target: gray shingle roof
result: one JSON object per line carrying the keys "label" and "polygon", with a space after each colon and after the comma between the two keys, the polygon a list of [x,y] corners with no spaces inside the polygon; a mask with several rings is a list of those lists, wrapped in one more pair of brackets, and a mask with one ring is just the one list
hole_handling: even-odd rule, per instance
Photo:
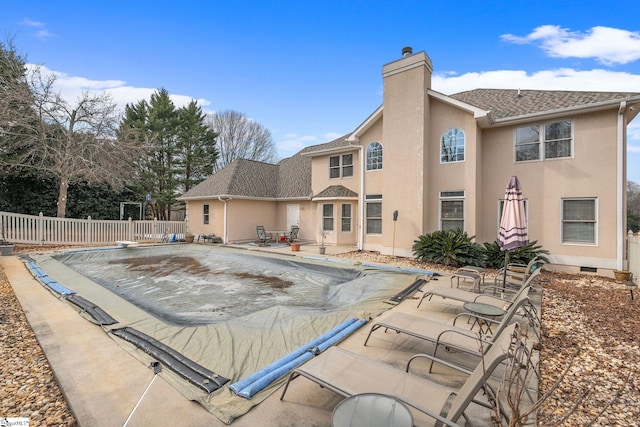
{"label": "gray shingle roof", "polygon": [[566,108],[585,106],[610,101],[621,101],[630,97],[639,97],[640,93],[626,92],[599,92],[565,91],[521,90],[489,89],[477,89],[450,95],[450,97],[490,112],[494,119],[500,119],[520,116],[533,113],[538,113]]}
{"label": "gray shingle roof", "polygon": [[339,148],[346,147],[353,144],[347,140],[349,135],[345,135],[338,138],[332,141],[326,143],[310,146],[307,147],[300,151],[300,154],[309,154],[317,151],[321,151]]}
{"label": "gray shingle roof", "polygon": [[191,189],[178,199],[207,198],[222,196],[229,196],[259,198],[288,199],[310,199],[312,195],[311,184],[311,158],[304,155],[312,152],[348,146],[347,135],[327,143],[307,147],[291,157],[282,160],[276,165],[244,159],[238,159]]}
{"label": "gray shingle roof", "polygon": [[254,198],[271,198],[275,199],[298,198],[311,198],[311,159],[297,154],[289,158],[283,160],[276,165],[244,159],[238,159],[192,188],[178,199],[205,198],[223,196],[230,196]]}
{"label": "gray shingle roof", "polygon": [[357,193],[341,185],[333,185],[326,188],[314,196],[314,198],[355,198],[359,195]]}

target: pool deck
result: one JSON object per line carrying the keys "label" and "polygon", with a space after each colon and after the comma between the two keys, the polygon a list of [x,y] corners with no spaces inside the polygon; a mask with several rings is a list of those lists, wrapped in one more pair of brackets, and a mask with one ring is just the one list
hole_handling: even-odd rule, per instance
{"label": "pool deck", "polygon": [[[15,256],[0,257],[0,262],[30,323],[80,426],[122,426],[130,416],[127,426],[176,426],[222,426],[226,425],[198,404],[185,398],[159,376],[154,379],[153,371],[124,350],[98,326],[86,320],[68,304],[60,300],[33,278],[20,259]],[[292,382],[284,401],[280,400],[280,390],[233,422],[232,426],[330,426],[332,410],[343,398],[303,378],[299,378]],[[429,351],[432,347],[424,342],[402,335],[381,332],[375,333],[366,348],[363,344],[370,327],[365,325],[338,345],[344,348],[401,368],[412,354]],[[427,302],[417,309],[417,300],[409,298],[382,315],[394,311],[400,311],[443,321],[451,320],[461,309],[453,303]],[[455,376],[442,370],[432,376],[436,381],[444,383],[459,381]],[[318,245],[301,245],[301,250],[294,255],[318,255]],[[338,253],[352,251],[352,247],[327,247],[327,257]],[[486,419],[486,410],[479,411],[473,410],[468,413],[482,424]],[[441,284],[449,285],[448,274],[442,273]],[[132,411],[152,381],[150,386],[132,416]],[[272,251],[291,254],[289,247]]]}

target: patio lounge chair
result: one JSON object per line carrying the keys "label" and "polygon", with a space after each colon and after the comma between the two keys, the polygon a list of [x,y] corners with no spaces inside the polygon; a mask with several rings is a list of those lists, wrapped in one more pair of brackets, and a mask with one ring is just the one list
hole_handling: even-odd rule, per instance
{"label": "patio lounge chair", "polygon": [[260,246],[264,246],[268,244],[269,242],[273,241],[273,236],[271,233],[267,233],[264,226],[258,226],[256,227],[258,238],[258,242],[257,242]]}
{"label": "patio lounge chair", "polygon": [[[485,287],[483,290],[485,293],[479,294],[461,289],[442,286],[436,286],[422,290],[423,294],[417,306],[419,308],[425,298],[431,300],[433,296],[439,296],[445,299],[450,299],[462,302],[482,302],[498,306],[502,306],[506,303],[510,303],[516,299],[518,294],[528,287],[537,276],[541,270],[537,269],[527,277],[515,294],[510,296],[510,299],[505,300],[488,294],[486,292],[490,290],[495,291],[494,287]],[[513,294],[513,290],[509,293]]]}
{"label": "patio lounge chair", "polygon": [[[519,287],[532,273],[534,271],[539,269],[534,269],[540,261],[540,257],[536,255],[527,265],[515,263],[511,263],[507,265],[506,278],[506,285],[513,287]],[[496,275],[493,284],[502,286],[505,278],[505,267],[503,267],[496,272]]]}
{"label": "patio lounge chair", "polygon": [[484,352],[496,342],[504,331],[508,329],[512,323],[513,317],[517,314],[518,309],[529,303],[528,294],[529,286],[525,291],[521,292],[504,313],[500,321],[487,318],[481,318],[484,323],[497,325],[494,331],[487,334],[481,334],[467,328],[456,326],[456,321],[460,318],[478,318],[478,316],[467,313],[461,313],[455,317],[452,325],[422,317],[400,312],[394,312],[385,317],[382,321],[373,324],[363,345],[366,346],[373,332],[382,328],[386,332],[390,329],[398,334],[402,333],[434,344],[433,356],[435,357],[439,347],[443,346],[461,351],[472,355],[481,356],[478,343],[482,342]]}
{"label": "patio lounge chair", "polygon": [[[476,396],[481,389],[492,397],[496,395],[486,382],[494,370],[503,360],[514,355],[513,346],[518,344],[520,340],[514,324],[502,333],[500,338],[485,354],[483,363],[478,363],[476,367],[469,375],[462,387],[456,390],[441,385],[431,380],[408,373],[408,364],[405,372],[388,365],[345,350],[338,347],[332,347],[295,369],[290,373],[280,398],[283,401],[290,382],[297,377],[302,376],[329,390],[346,397],[364,393],[377,393],[389,395],[401,401],[415,410],[430,417],[433,425],[443,423],[447,425],[455,425],[462,416],[470,424],[465,412],[472,401],[491,410],[491,405],[484,401],[479,400]],[[469,370],[461,370],[468,374]]]}

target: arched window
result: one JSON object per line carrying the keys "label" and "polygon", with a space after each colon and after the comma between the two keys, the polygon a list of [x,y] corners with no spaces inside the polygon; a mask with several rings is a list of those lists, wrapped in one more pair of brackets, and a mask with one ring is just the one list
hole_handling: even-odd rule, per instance
{"label": "arched window", "polygon": [[464,133],[461,129],[456,128],[445,131],[441,139],[441,163],[458,162],[465,160],[465,137]]}
{"label": "arched window", "polygon": [[366,166],[366,170],[378,170],[382,169],[383,159],[383,151],[382,144],[376,141],[368,145],[367,149]]}

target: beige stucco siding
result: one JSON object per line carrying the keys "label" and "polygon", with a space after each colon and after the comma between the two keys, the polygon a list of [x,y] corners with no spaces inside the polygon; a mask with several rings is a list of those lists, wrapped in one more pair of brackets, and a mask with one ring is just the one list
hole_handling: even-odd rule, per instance
{"label": "beige stucco siding", "polygon": [[[480,241],[491,241],[496,239],[498,218],[498,200],[504,197],[504,189],[511,175],[517,175],[523,188],[523,196],[527,199],[530,240],[536,240],[554,256],[560,256],[563,260],[578,266],[607,265],[615,262],[616,254],[616,192],[611,189],[616,189],[616,111],[568,117],[573,121],[574,136],[573,158],[554,159],[515,163],[514,158],[515,127],[503,127],[484,131],[483,170],[484,197],[481,202],[482,210],[487,213],[483,218],[478,236]],[[580,244],[562,244],[561,239],[561,212],[562,198],[597,197],[597,241],[596,245]]]}
{"label": "beige stucco siding", "polygon": [[288,231],[291,229],[287,225],[287,210],[289,205],[297,205],[299,210],[299,234],[298,236],[300,240],[315,240],[316,235],[315,232],[316,227],[315,216],[315,204],[307,200],[293,200],[289,201],[278,201],[276,208],[276,214],[277,222],[275,225],[274,230]]}
{"label": "beige stucco siding", "polygon": [[[309,207],[308,211],[305,215],[305,219],[308,223],[306,230],[305,238],[319,242],[322,240],[323,204],[333,204],[334,210],[334,231],[328,231],[325,240],[326,245],[355,245],[357,241],[358,219],[358,205],[357,200],[336,198],[334,199],[323,199],[315,200]],[[360,149],[356,148],[314,157],[312,161],[312,188],[314,196],[319,194],[328,187],[340,185],[360,195],[360,179],[362,168],[362,163],[361,159],[362,153]],[[345,154],[353,154],[353,176],[334,178],[329,178],[329,157],[334,156],[341,156]],[[341,232],[342,214],[342,203],[351,203],[352,227],[351,232]]]}
{"label": "beige stucco siding", "polygon": [[[425,229],[426,233],[440,229],[440,191],[457,191],[461,190],[465,192],[465,229],[471,235],[475,235],[479,218],[479,210],[476,205],[481,193],[482,180],[478,179],[481,161],[480,150],[481,136],[477,127],[473,114],[437,101],[432,103],[431,114],[431,127],[429,131],[428,151],[426,168],[428,172],[429,182],[427,205],[427,219]],[[465,132],[465,160],[460,162],[446,163],[441,163],[441,138],[446,131],[457,127]]]}
{"label": "beige stucco siding", "polygon": [[[217,200],[196,200],[187,202],[188,207],[187,211],[188,231],[196,237],[201,234],[214,234],[221,237],[223,236],[223,222],[222,220],[224,212],[222,203]],[[209,204],[209,224],[204,224],[203,211],[204,204]]]}
{"label": "beige stucco siding", "polygon": [[[418,63],[415,67],[399,74],[386,75],[384,79],[384,92],[383,141],[384,151],[382,206],[383,211],[382,238],[376,239],[368,235],[366,241],[375,246],[375,241],[380,240],[379,249],[384,253],[394,252],[399,255],[411,255],[412,243],[423,229],[425,194],[429,184],[425,178],[424,167],[426,124],[429,119],[429,100],[426,93],[430,83],[430,75],[424,65]],[[399,219],[395,225],[392,219],[394,210],[399,211]],[[366,193],[371,194],[368,188]]]}

